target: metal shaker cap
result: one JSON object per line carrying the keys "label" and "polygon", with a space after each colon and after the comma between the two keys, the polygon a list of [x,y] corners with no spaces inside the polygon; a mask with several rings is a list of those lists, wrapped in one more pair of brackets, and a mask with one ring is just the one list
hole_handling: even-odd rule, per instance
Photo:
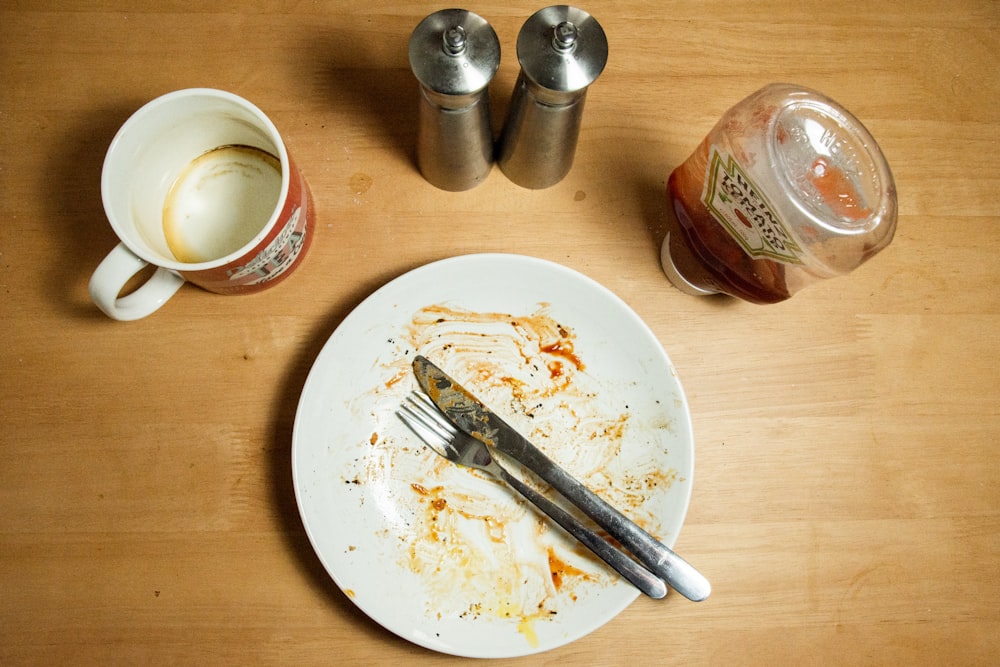
{"label": "metal shaker cap", "polygon": [[498,69],[500,61],[500,46],[496,33],[486,20],[471,12],[460,9],[444,9],[428,16],[414,29],[409,44],[409,58],[411,69],[422,86],[440,94],[459,96],[474,94],[486,88]]}
{"label": "metal shaker cap", "polygon": [[520,31],[517,42],[517,55],[524,75],[536,84],[551,91],[563,93],[574,93],[585,89],[597,79],[606,65],[608,54],[608,43],[603,28],[588,12],[570,6],[558,5],[539,10],[527,20]]}

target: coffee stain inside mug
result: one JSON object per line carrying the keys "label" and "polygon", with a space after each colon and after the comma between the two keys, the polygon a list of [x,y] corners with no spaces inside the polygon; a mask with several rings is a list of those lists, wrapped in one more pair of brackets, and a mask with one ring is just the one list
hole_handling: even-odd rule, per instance
{"label": "coffee stain inside mug", "polygon": [[163,209],[163,229],[167,244],[178,261],[189,263],[211,261],[233,253],[249,243],[270,219],[279,201],[282,183],[280,160],[266,151],[246,145],[226,145],[211,150],[196,158],[184,168],[169,190]]}

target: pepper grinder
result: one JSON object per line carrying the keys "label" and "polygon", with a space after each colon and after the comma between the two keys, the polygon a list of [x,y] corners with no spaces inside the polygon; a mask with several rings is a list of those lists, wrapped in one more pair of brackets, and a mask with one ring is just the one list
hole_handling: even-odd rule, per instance
{"label": "pepper grinder", "polygon": [[574,7],[559,5],[542,9],[529,18],[520,31],[517,42],[517,54],[521,69],[513,91],[510,109],[499,144],[498,161],[500,168],[511,181],[525,188],[540,189],[554,185],[565,177],[572,166],[579,134],[587,89],[604,70],[608,54],[607,39],[602,27],[589,13]]}
{"label": "pepper grinder", "polygon": [[492,168],[494,151],[488,86],[500,64],[500,45],[496,34],[487,21],[475,14],[461,9],[445,9],[427,16],[415,29],[409,42],[409,59],[411,68],[420,85],[417,163],[424,178],[436,187],[451,191],[467,190],[481,183]]}

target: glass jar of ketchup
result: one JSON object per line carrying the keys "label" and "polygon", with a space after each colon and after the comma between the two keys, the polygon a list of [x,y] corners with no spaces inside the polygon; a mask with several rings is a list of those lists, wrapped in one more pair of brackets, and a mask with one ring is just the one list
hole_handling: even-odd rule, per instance
{"label": "glass jar of ketchup", "polygon": [[691,156],[671,173],[667,191],[677,220],[662,243],[661,260],[665,273],[678,290],[697,295],[723,293],[761,304],[781,302],[810,283],[848,273],[887,246],[894,236],[897,211],[895,187],[891,171],[875,140],[861,122],[835,102],[817,92],[789,84],[771,84],[729,109]]}

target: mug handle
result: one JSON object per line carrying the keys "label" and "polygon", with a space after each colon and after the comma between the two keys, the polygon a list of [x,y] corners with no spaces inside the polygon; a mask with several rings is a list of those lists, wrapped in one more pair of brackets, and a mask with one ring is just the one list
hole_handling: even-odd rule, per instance
{"label": "mug handle", "polygon": [[89,292],[94,303],[111,318],[122,321],[131,321],[145,317],[157,310],[176,292],[185,281],[183,277],[160,266],[153,275],[135,291],[123,297],[118,296],[122,289],[130,279],[149,264],[134,254],[120,242],[105,258],[95,270],[89,284]]}

